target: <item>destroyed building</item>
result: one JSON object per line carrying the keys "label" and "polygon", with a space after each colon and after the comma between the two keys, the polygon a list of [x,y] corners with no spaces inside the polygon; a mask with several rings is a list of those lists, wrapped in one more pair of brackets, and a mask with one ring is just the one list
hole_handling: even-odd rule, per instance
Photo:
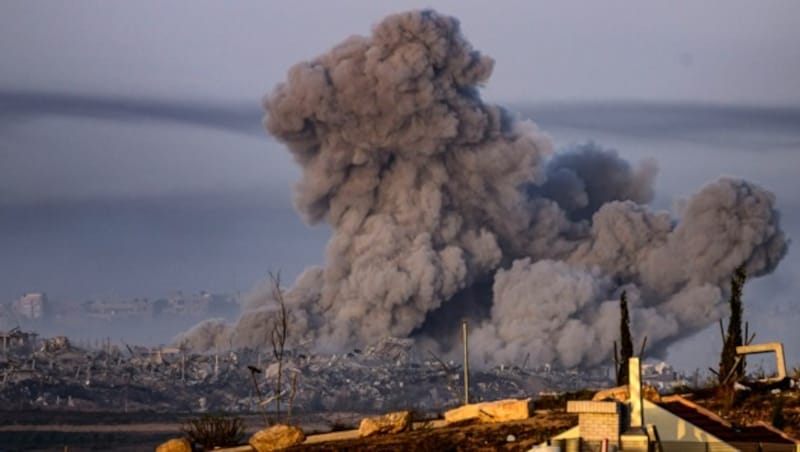
{"label": "destroyed building", "polygon": [[147,298],[135,298],[131,300],[117,301],[95,301],[91,300],[84,302],[81,306],[83,311],[87,317],[94,319],[106,320],[127,319],[152,319],[153,315],[153,306]]}
{"label": "destroyed building", "polygon": [[34,292],[36,293],[27,293],[22,296],[13,302],[12,307],[13,314],[29,320],[38,320],[44,318],[48,312],[48,302],[47,295],[44,293]]}
{"label": "destroyed building", "polygon": [[32,332],[25,332],[16,327],[8,331],[0,331],[0,342],[2,346],[3,353],[9,350],[9,349],[24,352],[34,349],[36,345],[37,334]]}

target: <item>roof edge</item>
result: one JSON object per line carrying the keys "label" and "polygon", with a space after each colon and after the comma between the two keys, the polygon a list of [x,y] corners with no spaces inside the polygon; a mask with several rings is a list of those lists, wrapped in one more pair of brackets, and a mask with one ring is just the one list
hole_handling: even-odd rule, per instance
{"label": "roof edge", "polygon": [[678,402],[688,407],[696,410],[702,414],[722,424],[728,428],[733,428],[732,424],[713,412],[679,395],[673,395],[669,396],[662,397],[662,401],[666,403],[673,402]]}
{"label": "roof edge", "polygon": [[775,427],[771,424],[764,421],[759,420],[749,426],[757,426],[765,428],[782,437],[787,440],[792,442],[797,445],[800,445],[800,440],[792,437],[783,431]]}

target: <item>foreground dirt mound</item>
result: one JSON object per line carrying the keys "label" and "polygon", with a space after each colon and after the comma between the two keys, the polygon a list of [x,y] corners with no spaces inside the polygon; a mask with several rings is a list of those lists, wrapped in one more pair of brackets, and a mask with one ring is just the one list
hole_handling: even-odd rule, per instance
{"label": "foreground dirt mound", "polygon": [[391,435],[371,437],[297,446],[286,450],[297,451],[338,451],[347,450],[370,451],[444,451],[491,450],[524,451],[554,435],[577,424],[577,416],[560,412],[538,413],[533,417],[524,421],[494,424],[477,424],[435,428],[427,426],[417,427],[413,431]]}

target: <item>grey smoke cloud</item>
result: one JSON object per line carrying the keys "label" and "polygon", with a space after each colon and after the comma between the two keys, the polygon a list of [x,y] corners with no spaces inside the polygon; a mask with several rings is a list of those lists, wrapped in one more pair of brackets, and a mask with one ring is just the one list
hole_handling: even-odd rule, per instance
{"label": "grey smoke cloud", "polygon": [[[307,270],[286,294],[297,339],[314,348],[339,349],[369,344],[388,334],[434,342],[447,352],[460,316],[466,315],[478,323],[473,348],[486,364],[520,359],[529,351],[535,359],[569,366],[594,366],[607,357],[618,326],[617,298],[622,289],[630,293],[634,331],[647,334],[656,351],[720,318],[724,310],[722,297],[726,279],[742,263],[752,276],[771,272],[786,253],[787,245],[771,193],[747,181],[727,177],[708,184],[689,199],[678,217],[649,209],[656,169],[654,162],[628,163],[612,151],[590,143],[553,155],[549,138],[533,124],[481,99],[478,90],[490,77],[494,61],[474,50],[461,33],[458,20],[430,11],[415,11],[386,17],[368,37],[353,36],[316,59],[296,65],[265,100],[265,127],[287,146],[304,172],[296,188],[296,206],[310,223],[326,222],[332,229],[324,267]],[[213,335],[239,345],[262,345],[266,319],[275,305],[268,288],[256,288],[239,323]],[[191,339],[199,348],[208,338]]]}
{"label": "grey smoke cloud", "polygon": [[653,184],[658,170],[657,163],[653,160],[645,160],[635,169],[624,159],[617,157],[617,153],[612,149],[607,150],[591,142],[556,155],[547,164],[547,181],[540,187],[533,187],[534,190],[541,188],[541,193],[546,197],[554,200],[573,219],[588,219],[604,204],[612,200],[626,199],[642,204],[650,202],[654,197]]}
{"label": "grey smoke cloud", "polygon": [[704,187],[689,199],[683,215],[676,225],[666,213],[657,213],[630,201],[616,201],[604,204],[592,219],[591,230],[576,249],[561,260],[518,261],[507,271],[500,270],[495,277],[492,316],[477,333],[477,343],[490,344],[484,349],[485,359],[517,360],[533,349],[533,357],[548,362],[558,361],[566,366],[595,365],[605,360],[618,333],[619,318],[618,301],[620,290],[627,290],[630,296],[633,331],[639,337],[647,336],[653,352],[657,354],[673,341],[694,333],[725,315],[726,304],[722,294],[734,269],[744,262],[749,275],[758,276],[771,271],[785,254],[787,242],[779,227],[779,217],[769,193],[742,180],[723,178]]}

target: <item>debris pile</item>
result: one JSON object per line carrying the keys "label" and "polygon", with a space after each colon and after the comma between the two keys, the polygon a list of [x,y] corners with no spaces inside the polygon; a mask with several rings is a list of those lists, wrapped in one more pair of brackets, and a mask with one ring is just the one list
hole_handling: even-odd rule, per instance
{"label": "debris pile", "polygon": [[[77,348],[65,337],[40,340],[35,346],[10,347],[0,353],[0,404],[11,409],[30,409],[120,411],[258,412],[261,407],[247,366],[264,369],[257,382],[266,400],[275,400],[274,383],[277,366],[266,348],[262,350],[245,349],[221,353],[197,354],[177,348],[149,348],[106,343],[97,348]],[[325,412],[329,411],[382,412],[395,409],[412,409],[425,412],[442,410],[461,403],[463,370],[459,364],[434,357],[422,360],[409,339],[388,338],[363,351],[355,350],[344,354],[322,355],[288,351],[283,364],[285,378],[297,377],[293,407],[296,412]],[[550,369],[501,366],[487,370],[471,371],[471,401],[493,400],[509,397],[527,397],[545,390],[558,391],[587,387],[604,387],[612,383],[606,374],[599,373],[592,375]],[[289,397],[287,388],[282,395],[284,406]]]}

